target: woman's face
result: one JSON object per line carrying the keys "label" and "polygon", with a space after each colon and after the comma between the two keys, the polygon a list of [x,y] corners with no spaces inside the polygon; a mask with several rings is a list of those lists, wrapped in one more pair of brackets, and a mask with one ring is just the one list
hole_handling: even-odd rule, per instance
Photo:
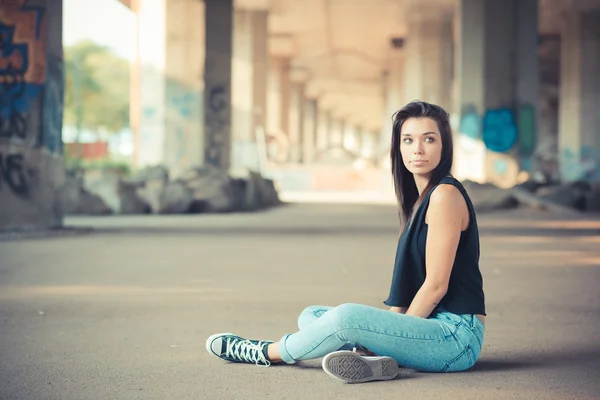
{"label": "woman's face", "polygon": [[400,150],[405,167],[413,174],[429,177],[431,173],[438,165],[441,159],[442,149],[442,144],[441,135],[436,122],[430,118],[425,117],[421,118],[409,118],[403,123],[400,134]]}

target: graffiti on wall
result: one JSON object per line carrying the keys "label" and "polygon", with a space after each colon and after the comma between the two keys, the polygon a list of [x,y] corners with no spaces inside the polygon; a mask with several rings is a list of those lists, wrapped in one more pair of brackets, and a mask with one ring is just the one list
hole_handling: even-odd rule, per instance
{"label": "graffiti on wall", "polygon": [[230,124],[230,101],[228,91],[225,86],[215,86],[207,89],[207,103],[205,121],[206,119],[205,152],[205,163],[218,167],[223,167],[228,163],[229,155],[225,153],[229,148],[228,140]]}
{"label": "graffiti on wall", "polygon": [[174,132],[174,136],[167,138],[171,143],[169,157],[174,166],[180,169],[184,169],[190,166],[191,161],[190,156],[190,148],[194,125],[199,126],[200,102],[200,93],[173,83],[170,88],[174,92],[169,97],[167,105],[169,110],[168,114],[170,117],[168,123],[169,131]]}
{"label": "graffiti on wall", "polygon": [[480,118],[474,105],[466,105],[463,109],[461,113],[461,117],[459,131],[460,129],[461,134],[466,136],[472,139],[480,139],[481,135],[480,132]]}
{"label": "graffiti on wall", "polygon": [[29,126],[34,122],[32,114],[40,110],[40,98],[46,78],[46,48],[45,35],[42,34],[45,20],[44,8],[40,6],[29,4],[33,2],[22,0],[12,0],[2,4],[0,8],[0,139],[19,142],[23,142],[28,139],[35,140],[29,133],[37,127]]}
{"label": "graffiti on wall", "polygon": [[62,153],[62,142],[63,96],[64,87],[63,74],[63,64],[62,57],[57,55],[49,54],[47,60],[47,75],[43,93],[43,102],[42,129],[39,130],[39,144],[54,153]]}
{"label": "graffiti on wall", "polygon": [[[25,155],[27,149],[44,145],[42,118],[43,109],[42,98],[47,80],[46,56],[47,52],[46,17],[45,1],[19,0],[4,0],[0,5],[0,194],[7,191],[20,198],[28,198],[31,194],[31,179],[37,172],[28,165]],[[50,108],[60,108],[62,97],[54,101]],[[62,54],[54,63],[62,65]],[[62,112],[58,124],[62,127]]]}
{"label": "graffiti on wall", "polygon": [[537,130],[536,123],[536,110],[532,105],[528,104],[519,107],[517,114],[518,145],[520,155],[529,156],[534,154],[537,141],[536,134]]}
{"label": "graffiti on wall", "polygon": [[459,130],[462,135],[472,139],[482,139],[487,149],[493,151],[501,153],[505,153],[513,149],[518,142],[519,155],[532,155],[535,149],[536,139],[535,108],[531,105],[527,105],[521,106],[518,110],[516,120],[512,110],[508,108],[492,109],[487,109],[482,119],[478,113],[475,106],[471,105],[467,105],[462,108]]}
{"label": "graffiti on wall", "polygon": [[517,127],[511,110],[506,108],[496,109],[486,111],[482,123],[483,129],[483,133],[482,137],[487,149],[495,152],[502,153],[508,152],[515,144],[517,140]]}
{"label": "graffiti on wall", "polygon": [[561,175],[568,181],[586,180],[594,178],[600,175],[600,164],[598,161],[598,156],[594,148],[590,146],[585,146],[580,149],[576,150],[572,148],[567,148],[563,149],[560,155],[560,161]]}
{"label": "graffiti on wall", "polygon": [[25,172],[24,158],[22,154],[4,154],[0,153],[0,192],[4,189],[5,185],[14,195],[25,198],[29,196],[29,187]]}

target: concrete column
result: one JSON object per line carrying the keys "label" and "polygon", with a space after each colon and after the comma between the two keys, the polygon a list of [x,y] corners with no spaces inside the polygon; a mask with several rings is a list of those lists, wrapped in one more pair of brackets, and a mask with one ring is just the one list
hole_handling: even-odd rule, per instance
{"label": "concrete column", "polygon": [[452,57],[452,19],[451,14],[437,8],[423,7],[418,3],[412,7],[407,15],[408,34],[404,46],[405,54],[404,87],[404,104],[416,99],[433,103],[448,109],[451,103]]}
{"label": "concrete column", "polygon": [[232,76],[232,156],[232,166],[258,169],[258,158],[255,133],[257,127],[264,127],[266,103],[267,37],[267,12],[259,10],[236,10],[234,16],[234,30]]}
{"label": "concrete column", "polygon": [[0,2],[0,28],[2,40],[0,56],[0,229],[44,229],[62,225],[62,214],[59,194],[64,188],[64,162],[62,158],[62,123],[64,82],[63,78],[62,15],[62,0],[37,2],[26,7],[26,0]]}
{"label": "concrete column", "polygon": [[290,73],[290,62],[289,58],[281,57],[272,57],[270,61],[267,91],[267,105],[268,109],[267,114],[267,127],[269,132],[279,132],[289,135],[289,114],[291,86]]}
{"label": "concrete column", "polygon": [[332,127],[332,122],[331,115],[330,111],[325,109],[319,108],[317,118],[317,131],[316,144],[317,152],[321,153],[330,148],[330,131]]}
{"label": "concrete column", "polygon": [[184,0],[169,3],[165,0],[136,0],[132,5],[137,14],[138,53],[132,67],[131,118],[135,139],[134,164],[139,167],[161,164],[166,166],[174,177],[191,166],[203,164],[202,148],[203,126],[202,102],[204,48],[197,45],[204,40],[204,25],[197,22],[204,20],[204,5],[194,0]]}
{"label": "concrete column", "polygon": [[329,136],[329,147],[332,149],[339,149],[343,148],[343,141],[345,126],[345,121],[338,117],[333,117],[330,123]]}
{"label": "concrete column", "polygon": [[360,137],[358,134],[358,128],[354,125],[347,122],[344,126],[343,135],[343,148],[353,153],[358,154],[360,149]]}
{"label": "concrete column", "polygon": [[383,86],[385,98],[384,115],[384,122],[379,137],[379,141],[377,150],[378,158],[387,160],[389,156],[393,125],[392,115],[405,105],[404,86],[404,54],[401,43],[397,41],[393,41],[389,51],[389,60],[388,69],[383,77]]}
{"label": "concrete column", "polygon": [[304,110],[304,116],[302,142],[302,161],[307,164],[313,163],[315,157],[315,153],[317,145],[318,123],[318,104],[316,99],[305,99]]}
{"label": "concrete column", "polygon": [[303,162],[302,157],[302,148],[304,128],[305,84],[303,81],[295,81],[291,83],[289,109],[289,127],[290,149],[291,152],[290,157],[290,163],[299,163]]}
{"label": "concrete column", "polygon": [[366,158],[373,159],[376,154],[376,149],[375,145],[377,142],[375,139],[381,135],[376,134],[362,127],[359,132],[360,138],[360,153],[361,157]]}
{"label": "concrete column", "polygon": [[559,159],[561,180],[568,182],[579,180],[600,180],[600,52],[600,10],[589,10],[584,12],[575,8],[567,11],[563,19],[561,52],[561,65],[559,113]]}
{"label": "concrete column", "polygon": [[457,88],[457,103],[461,113],[456,143],[455,175],[460,178],[492,182],[503,187],[509,187],[519,182],[521,170],[530,168],[528,159],[534,150],[537,120],[537,105],[539,94],[537,47],[537,0],[508,0],[503,3],[483,0],[461,0],[459,6],[456,68]]}
{"label": "concrete column", "polygon": [[204,74],[205,88],[205,136],[204,147],[205,163],[211,165],[225,169],[230,168],[231,148],[231,97],[233,22],[233,0],[204,0],[206,17],[205,22],[205,44],[206,54]]}

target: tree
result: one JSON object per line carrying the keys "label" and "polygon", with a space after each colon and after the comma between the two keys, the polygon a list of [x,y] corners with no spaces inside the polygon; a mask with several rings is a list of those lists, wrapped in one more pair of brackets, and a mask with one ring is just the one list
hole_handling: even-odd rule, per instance
{"label": "tree", "polygon": [[65,96],[64,119],[65,125],[75,126],[78,130],[87,129],[94,131],[101,129],[114,133],[129,126],[129,65],[127,61],[118,57],[108,48],[86,40],[65,48]]}

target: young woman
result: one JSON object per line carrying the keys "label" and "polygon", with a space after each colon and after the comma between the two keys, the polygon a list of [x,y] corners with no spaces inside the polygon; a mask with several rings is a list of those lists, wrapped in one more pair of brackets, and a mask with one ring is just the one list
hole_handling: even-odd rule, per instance
{"label": "young woman", "polygon": [[473,366],[479,358],[484,335],[485,307],[482,278],[479,268],[479,237],[474,207],[461,183],[450,176],[453,158],[452,135],[447,112],[438,106],[423,102],[411,102],[394,115],[391,152],[392,173],[399,206],[401,232],[398,244],[389,296],[384,303],[391,308],[386,310],[358,304],[343,304],[336,307],[313,306],[304,310],[299,317],[299,332],[285,335],[278,343],[264,340],[248,340],[229,333],[212,335],[206,342],[208,352],[224,360],[267,366],[276,362],[294,363],[298,361],[323,357],[322,367],[330,376],[349,383],[394,379],[399,366],[430,372],[452,372],[465,370]]}

